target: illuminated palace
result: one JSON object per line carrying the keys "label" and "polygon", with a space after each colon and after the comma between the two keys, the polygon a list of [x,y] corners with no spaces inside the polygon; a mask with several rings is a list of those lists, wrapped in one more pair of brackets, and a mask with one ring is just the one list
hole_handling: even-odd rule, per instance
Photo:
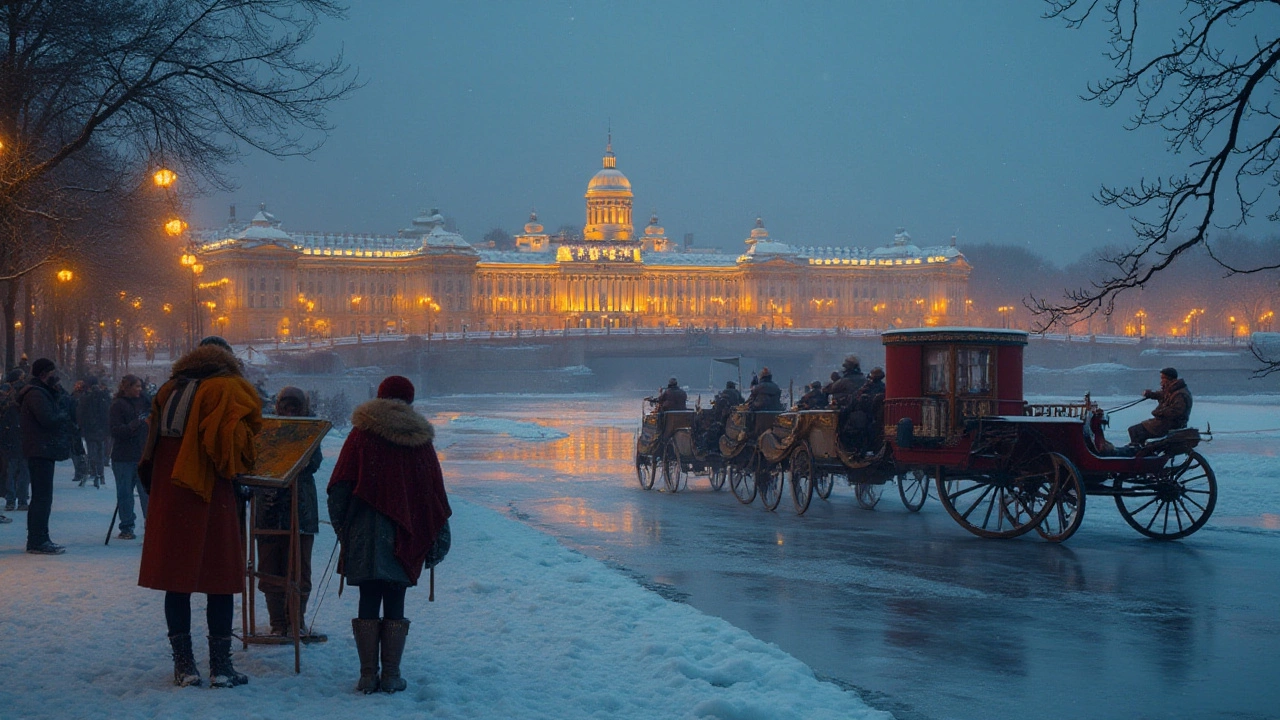
{"label": "illuminated palace", "polygon": [[510,250],[478,249],[447,228],[438,212],[423,213],[396,235],[289,233],[264,208],[247,224],[232,222],[222,231],[201,233],[198,253],[205,268],[199,299],[208,326],[235,341],[343,336],[361,334],[621,327],[780,328],[880,328],[958,323],[964,313],[969,265],[953,245],[920,248],[901,230],[887,247],[794,246],[772,238],[759,218],[738,255],[682,248],[667,237],[655,214],[638,234],[633,225],[633,192],[610,147],[586,191],[586,220],[580,241],[546,233],[534,214]]}

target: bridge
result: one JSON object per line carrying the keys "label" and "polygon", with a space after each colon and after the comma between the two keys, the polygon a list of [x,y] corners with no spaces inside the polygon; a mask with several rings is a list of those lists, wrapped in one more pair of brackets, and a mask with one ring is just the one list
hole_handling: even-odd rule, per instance
{"label": "bridge", "polygon": [[[879,330],[779,329],[574,328],[552,331],[437,333],[429,337],[400,335],[338,338],[270,347],[264,353],[292,373],[327,373],[394,372],[418,378],[434,391],[560,389],[592,389],[631,381],[645,388],[673,373],[698,385],[734,376],[728,365],[714,373],[711,358],[739,358],[744,377],[767,365],[781,381],[823,379],[850,353],[861,356],[864,370],[884,362]],[[1101,391],[1089,373],[1109,373],[1107,382],[1121,386],[1137,383],[1138,388],[1154,385],[1154,371],[1169,364],[1200,375],[1197,388],[1229,391],[1259,365],[1246,346],[1218,338],[1172,339],[1048,334],[1031,336],[1026,357],[1029,389],[1037,387],[1037,372],[1046,388],[1066,392]],[[1054,371],[1085,366],[1070,378],[1054,377]],[[1271,380],[1248,389],[1280,390],[1280,383]],[[253,346],[246,353],[264,351]]]}

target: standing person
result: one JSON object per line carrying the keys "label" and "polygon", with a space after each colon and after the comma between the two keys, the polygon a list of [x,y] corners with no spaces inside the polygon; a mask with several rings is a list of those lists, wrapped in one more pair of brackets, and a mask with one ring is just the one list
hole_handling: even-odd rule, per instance
{"label": "standing person", "polygon": [[[322,452],[317,447],[294,482],[297,493],[301,574],[299,581],[298,623],[303,632],[303,641],[322,641],[328,639],[324,635],[306,633],[303,625],[312,585],[312,555],[315,537],[318,532],[318,499],[314,475],[323,461]],[[288,611],[285,580],[288,570],[290,539],[288,535],[262,535],[257,538],[258,561],[256,569],[272,577],[262,577],[259,584],[264,593],[272,634],[286,636],[291,625]],[[292,524],[292,489],[256,489],[259,500],[255,528],[288,531]],[[285,417],[313,417],[307,395],[297,387],[287,386],[279,391],[275,400],[275,414]]]}
{"label": "standing person", "polygon": [[751,389],[747,401],[749,409],[753,411],[783,411],[781,400],[781,388],[773,381],[771,371],[766,367],[761,370],[758,381]]}
{"label": "standing person", "polygon": [[19,370],[12,370],[6,377],[6,382],[0,385],[0,454],[4,457],[5,473],[2,479],[7,511],[28,511],[29,473],[25,457],[22,450],[19,392],[24,385],[21,381]]}
{"label": "standing person", "polygon": [[21,390],[19,397],[21,405],[20,422],[22,433],[22,449],[27,463],[31,488],[31,496],[28,514],[27,552],[34,554],[62,554],[66,548],[51,541],[49,533],[49,520],[51,512],[55,463],[71,456],[71,445],[75,432],[74,421],[68,409],[67,395],[61,387],[55,364],[47,358],[38,358],[32,366],[32,380]]}
{"label": "standing person", "polygon": [[254,438],[261,427],[261,405],[256,392],[246,380],[229,344],[220,337],[209,337],[173,364],[171,378],[160,388],[152,404],[151,418],[139,472],[150,494],[138,585],[165,592],[165,615],[174,663],[174,685],[200,685],[201,677],[194,660],[191,641],[191,593],[206,593],[210,683],[214,687],[233,687],[249,681],[233,667],[231,651],[234,594],[241,592],[244,584],[244,550],[233,477],[251,472],[256,461]]}
{"label": "standing person", "polygon": [[[376,398],[359,405],[352,414],[352,428],[340,453],[328,487],[328,512],[341,544],[343,573],[348,584],[360,587],[359,612],[352,625],[361,668],[357,689],[367,694],[375,691],[398,692],[408,687],[399,670],[410,621],[403,616],[406,589],[416,584],[438,537],[443,545],[451,512],[437,455],[433,447],[434,429],[426,419],[413,410],[414,388],[409,379],[391,375],[380,384]],[[379,659],[383,670],[378,677]]]}
{"label": "standing person", "polygon": [[148,435],[148,418],[150,410],[150,401],[142,395],[142,380],[136,376],[129,374],[122,378],[113,402],[109,409],[108,425],[112,441],[111,464],[117,492],[117,509],[119,517],[119,533],[117,538],[123,540],[135,539],[134,493],[136,487],[144,520],[148,509],[148,493],[142,486],[138,476],[138,467]]}
{"label": "standing person", "polygon": [[85,442],[89,473],[95,488],[105,485],[105,466],[107,445],[110,438],[109,411],[112,401],[109,391],[100,385],[97,377],[90,375],[85,384],[85,390],[77,402],[76,417],[83,438]]}
{"label": "standing person", "polygon": [[86,382],[78,381],[74,384],[71,394],[63,398],[76,429],[72,441],[71,454],[74,470],[73,482],[77,483],[80,487],[84,487],[87,480],[91,477],[88,459],[83,440],[77,421],[77,412],[80,399],[86,394]]}

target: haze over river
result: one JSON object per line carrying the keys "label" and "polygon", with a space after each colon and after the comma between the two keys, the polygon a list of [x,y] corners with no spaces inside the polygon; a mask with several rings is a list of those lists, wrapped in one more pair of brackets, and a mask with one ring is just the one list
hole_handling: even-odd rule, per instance
{"label": "haze over river", "polygon": [[[1008,541],[979,540],[953,522],[933,495],[916,515],[905,510],[890,484],[874,512],[858,509],[851,489],[840,480],[829,502],[815,499],[806,516],[795,515],[788,491],[775,513],[740,504],[728,490],[713,492],[705,478],[693,477],[688,491],[674,495],[641,489],[634,474],[634,436],[641,410],[640,395],[490,395],[429,398],[418,405],[435,423],[450,492],[510,513],[567,545],[616,566],[653,590],[733,623],[808,663],[814,671],[900,718],[1276,718],[1280,713],[1280,482],[1274,451],[1280,435],[1280,396],[1197,398],[1191,424],[1211,423],[1218,439],[1200,447],[1218,475],[1217,511],[1203,530],[1180,542],[1146,540],[1123,522],[1109,497],[1089,497],[1083,527],[1067,544],[1053,545],[1030,536]],[[1115,416],[1109,437],[1118,439],[1153,406],[1148,403]],[[1129,398],[1102,398],[1103,407],[1114,407]]]}

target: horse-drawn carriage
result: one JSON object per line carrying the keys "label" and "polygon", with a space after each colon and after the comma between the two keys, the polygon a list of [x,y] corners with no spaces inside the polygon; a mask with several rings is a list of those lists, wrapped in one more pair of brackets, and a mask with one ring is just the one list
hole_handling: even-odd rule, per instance
{"label": "horse-drawn carriage", "polygon": [[706,475],[713,490],[721,490],[726,480],[726,467],[718,451],[719,426],[710,410],[698,409],[643,413],[641,428],[636,438],[636,471],[641,488],[652,489],[660,469],[667,492],[674,493],[686,488],[691,475]]}
{"label": "horse-drawn carriage", "polygon": [[[1139,448],[1134,456],[1120,456],[1102,442],[1088,421],[1098,410],[1087,395],[1082,403],[1032,405],[1023,399],[1023,354],[1028,334],[1022,331],[972,328],[926,328],[884,332],[887,371],[885,396],[873,414],[879,427],[850,439],[842,430],[839,410],[762,413],[736,409],[726,422],[717,457],[699,456],[683,444],[694,423],[693,411],[648,416],[637,444],[637,469],[642,485],[651,488],[658,463],[676,457],[674,468],[702,466],[711,478],[726,478],[738,499],[750,504],[759,490],[766,508],[775,509],[788,480],[797,512],[806,512],[814,492],[826,499],[836,475],[843,475],[854,488],[859,505],[873,508],[886,481],[896,479],[903,503],[917,511],[927,498],[929,477],[946,512],[969,532],[983,537],[1012,538],[1034,530],[1047,541],[1063,542],[1080,528],[1088,496],[1110,496],[1125,521],[1140,533],[1158,539],[1184,538],[1204,526],[1216,507],[1216,477],[1206,460],[1195,450],[1202,438],[1197,428],[1180,428]],[[678,490],[681,473],[663,472],[669,489]]]}
{"label": "horse-drawn carriage", "polygon": [[889,369],[884,410],[887,457],[899,468],[914,468],[935,476],[938,496],[947,513],[968,531],[983,537],[1015,537],[1035,529],[1046,540],[1061,542],[1081,526],[1087,495],[1112,496],[1123,518],[1141,534],[1160,539],[1183,538],[1202,527],[1213,511],[1217,496],[1216,479],[1206,460],[1194,450],[1202,437],[1194,427],[1177,430],[1142,447],[1133,458],[1101,454],[1087,421],[1096,408],[1088,398],[1080,404],[1032,405],[1023,401],[1023,352],[1028,336],[1022,331],[960,328],[889,331],[882,335]]}

